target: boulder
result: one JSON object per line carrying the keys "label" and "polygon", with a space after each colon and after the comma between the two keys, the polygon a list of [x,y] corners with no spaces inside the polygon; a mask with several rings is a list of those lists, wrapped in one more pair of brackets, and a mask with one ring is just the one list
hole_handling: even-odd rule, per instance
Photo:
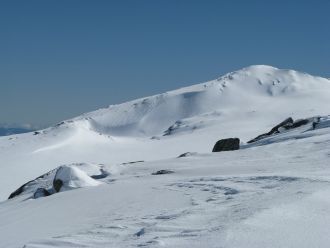
{"label": "boulder", "polygon": [[23,194],[24,188],[29,182],[23,185],[12,193],[10,195],[8,198],[9,199],[11,199],[21,194],[22,192]]}
{"label": "boulder", "polygon": [[296,128],[307,124],[311,121],[308,119],[299,119],[301,120],[296,120],[291,126],[290,128]]}
{"label": "boulder", "polygon": [[103,183],[96,180],[91,177],[84,171],[75,166],[72,166],[64,165],[62,166],[61,166],[57,169],[56,174],[53,181],[53,185],[54,189],[56,192],[60,192],[77,188],[82,188],[84,187],[97,186]]}
{"label": "boulder", "polygon": [[42,197],[45,197],[51,195],[50,192],[43,188],[38,188],[35,192],[33,196],[34,200],[35,199]]}
{"label": "boulder", "polygon": [[41,186],[46,179],[55,172],[52,170],[38,177],[33,180],[31,180],[21,186],[16,190],[12,193],[10,195],[8,199],[11,199],[23,194],[28,193],[34,192],[35,188],[38,188],[39,184]]}
{"label": "boulder", "polygon": [[[280,133],[283,131],[284,131],[296,128],[307,124],[311,122],[311,119],[300,119],[295,121],[290,117],[289,117],[274,127],[268,132],[260,135],[253,139],[247,142],[248,143],[252,143],[260,140],[267,137],[271,136],[271,135]],[[313,128],[315,128],[316,124],[315,125],[313,121]]]}
{"label": "boulder", "polygon": [[230,151],[237,150],[240,148],[240,139],[238,138],[228,138],[226,139],[222,139],[216,142],[216,143],[213,148],[212,152]]}
{"label": "boulder", "polygon": [[151,174],[153,175],[157,175],[170,174],[174,173],[174,171],[168,170],[161,170],[157,171]]}
{"label": "boulder", "polygon": [[53,183],[53,187],[55,191],[55,192],[59,192],[63,185],[63,181],[60,179],[54,179]]}
{"label": "boulder", "polygon": [[287,127],[291,126],[294,122],[292,118],[293,117],[290,117],[286,119],[271,129],[271,131],[270,131],[265,135],[269,135],[279,132],[279,128],[284,127],[284,128]]}

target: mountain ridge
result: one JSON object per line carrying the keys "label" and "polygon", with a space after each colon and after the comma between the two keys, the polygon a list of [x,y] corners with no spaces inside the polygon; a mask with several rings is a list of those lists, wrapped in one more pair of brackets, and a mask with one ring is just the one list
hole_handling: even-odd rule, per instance
{"label": "mountain ridge", "polygon": [[[99,124],[110,128],[109,133],[117,133],[121,135],[126,132],[118,132],[118,126],[137,125],[137,129],[141,128],[145,122],[150,122],[160,120],[164,123],[164,115],[167,115],[168,122],[159,129],[151,127],[152,131],[142,129],[139,134],[158,135],[177,120],[188,118],[196,115],[203,114],[227,104],[231,105],[240,104],[243,99],[247,102],[253,101],[253,99],[247,99],[249,95],[260,97],[268,97],[297,95],[299,93],[307,95],[313,93],[312,91],[325,91],[330,92],[330,81],[324,78],[314,76],[304,73],[286,69],[279,69],[271,66],[261,65],[253,65],[234,72],[228,73],[214,80],[189,86],[159,94],[130,101],[87,113],[69,120],[70,121],[76,121],[85,118],[92,118],[95,125]],[[164,107],[164,101],[170,101],[172,106]],[[241,101],[235,101],[234,96],[240,97]],[[125,113],[125,116],[118,116],[118,112]],[[162,115],[157,114],[156,112],[162,112]],[[134,134],[139,136],[138,131]],[[130,134],[135,132],[129,131]]]}
{"label": "mountain ridge", "polygon": [[8,181],[6,174],[0,174],[0,180],[7,182],[0,193],[0,198],[5,198],[13,189],[38,176],[63,164],[69,164],[78,162],[113,164],[142,160],[147,161],[163,159],[174,157],[186,152],[209,152],[218,139],[230,137],[239,137],[243,142],[252,139],[290,116],[296,119],[329,114],[328,107],[330,91],[330,84],[329,80],[290,70],[283,70],[267,66],[251,66],[238,71],[228,73],[217,79],[157,95],[143,98],[97,110],[62,122],[49,128],[30,133],[0,137],[0,163],[5,172],[11,174],[17,174],[17,169],[25,172]]}
{"label": "mountain ridge", "polygon": [[[327,247],[330,241],[328,233],[330,220],[323,210],[330,208],[330,173],[328,164],[330,144],[330,124],[329,107],[330,85],[329,80],[290,70],[283,70],[267,66],[252,66],[204,83],[116,105],[79,116],[59,123],[52,127],[30,133],[0,137],[0,233],[0,247],[11,247],[166,247],[261,247]],[[218,140],[233,137],[240,138],[240,149],[233,151],[210,152]]]}

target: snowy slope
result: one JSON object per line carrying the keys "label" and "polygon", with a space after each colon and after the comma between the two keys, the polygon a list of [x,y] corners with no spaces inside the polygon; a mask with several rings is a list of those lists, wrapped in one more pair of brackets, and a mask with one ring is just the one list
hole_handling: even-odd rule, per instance
{"label": "snowy slope", "polygon": [[25,182],[61,165],[80,162],[93,163],[116,164],[130,161],[143,160],[147,161],[173,157],[188,151],[209,152],[216,141],[221,138],[230,137],[239,137],[244,141],[249,140],[288,116],[297,118],[328,114],[330,89],[330,80],[290,70],[283,70],[268,66],[261,66],[248,67],[232,73],[227,74],[215,80],[154,96],[148,97],[98,110],[58,124],[37,134],[33,133],[4,137],[0,137],[0,181],[2,182],[0,190],[0,199],[5,199],[16,188]]}
{"label": "snowy slope", "polygon": [[[328,247],[330,226],[329,210],[330,206],[330,171],[329,166],[330,152],[330,116],[324,116],[314,131],[307,125],[265,138],[262,143],[249,144],[237,151],[217,153],[198,153],[187,157],[119,165],[100,165],[109,172],[108,177],[100,179],[103,185],[62,192],[44,198],[30,199],[30,192],[0,204],[0,247],[24,247],[28,248],[45,247],[226,247],[251,247],[255,248],[274,247]],[[75,164],[70,165],[81,169],[90,175],[98,174],[97,165]],[[152,175],[152,173],[164,169],[173,170],[173,174]]]}
{"label": "snowy slope", "polygon": [[[329,220],[330,171],[328,166],[330,157],[330,80],[290,70],[283,70],[268,66],[251,66],[223,76],[212,81],[121,104],[114,105],[67,120],[47,129],[29,133],[0,137],[0,202],[0,239],[0,247],[87,247],[312,247],[327,247],[330,241],[327,234],[330,230]],[[281,121],[290,116],[295,119],[323,116],[315,131],[310,124],[267,137],[254,143],[246,144],[248,140],[268,131]],[[240,137],[242,142],[240,151],[211,154],[212,147],[217,140],[229,137]],[[64,169],[58,175],[64,182],[64,188],[57,194],[52,191],[55,169],[59,167]],[[20,186],[46,173],[45,176],[28,184],[23,193],[12,199],[5,201]],[[52,195],[33,200],[33,194],[40,186],[48,189]],[[172,170],[173,174],[151,175],[159,170]],[[182,158],[176,157],[184,152],[196,152]],[[136,163],[129,161],[146,161]]]}

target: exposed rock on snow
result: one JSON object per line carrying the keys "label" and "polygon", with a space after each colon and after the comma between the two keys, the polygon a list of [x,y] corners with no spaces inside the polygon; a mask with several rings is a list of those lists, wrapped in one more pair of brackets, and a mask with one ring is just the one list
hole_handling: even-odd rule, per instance
{"label": "exposed rock on snow", "polygon": [[42,197],[48,196],[52,194],[47,190],[43,188],[38,188],[34,194],[33,197],[35,199]]}
{"label": "exposed rock on snow", "polygon": [[59,192],[61,189],[63,185],[63,181],[60,179],[54,179],[53,182],[53,187],[55,191],[55,192]]}
{"label": "exposed rock on snow", "polygon": [[171,170],[167,170],[163,169],[164,170],[159,170],[155,172],[152,173],[152,175],[156,175],[171,174],[175,172]]}
{"label": "exposed rock on snow", "polygon": [[294,121],[292,121],[294,120],[290,117],[286,119],[274,127],[268,132],[260,135],[253,139],[247,142],[247,143],[251,143],[259,140],[266,137],[279,132],[279,128],[280,128],[286,125],[292,125]]}
{"label": "exposed rock on snow", "polygon": [[226,139],[222,139],[216,142],[216,143],[213,148],[212,152],[230,151],[237,150],[240,148],[240,139],[238,138],[228,138]]}
{"label": "exposed rock on snow", "polygon": [[299,119],[295,121],[290,117],[288,118],[279,124],[274,127],[267,133],[262,134],[251,140],[246,143],[252,143],[268,137],[272,135],[276,134],[292,129],[296,128],[312,123],[312,129],[315,129],[316,125],[320,122],[320,117],[316,117],[304,119]]}
{"label": "exposed rock on snow", "polygon": [[7,199],[11,199],[23,194],[33,194],[40,186],[40,188],[47,187],[49,188],[49,182],[47,185],[47,181],[55,175],[56,169],[54,170],[52,170],[40,176],[33,180],[29,181],[21,186],[16,190],[12,193],[10,195]]}
{"label": "exposed rock on snow", "polygon": [[165,136],[173,134],[174,132],[182,126],[182,121],[177,121],[172,125],[165,131],[163,135]]}
{"label": "exposed rock on snow", "polygon": [[101,183],[95,180],[89,176],[83,171],[78,168],[77,167],[64,165],[64,166],[59,167],[54,178],[54,182],[53,184],[56,191],[56,192],[69,190],[77,188],[87,187],[100,185]]}
{"label": "exposed rock on snow", "polygon": [[137,160],[139,161],[131,161],[122,163],[122,165],[133,164],[137,163],[141,163],[145,161],[141,160]]}
{"label": "exposed rock on snow", "polygon": [[24,190],[24,188],[29,182],[25,184],[20,187],[12,193],[9,195],[8,199],[11,199],[21,194]]}
{"label": "exposed rock on snow", "polygon": [[111,174],[106,170],[104,169],[102,165],[98,165],[82,163],[74,163],[76,164],[65,165],[61,166],[42,175],[37,178],[26,183],[19,188],[10,195],[8,199],[14,198],[21,195],[24,195],[28,197],[37,198],[47,196],[59,192],[72,189],[84,187],[96,186],[102,184],[101,180],[106,178]]}
{"label": "exposed rock on snow", "polygon": [[178,158],[187,157],[192,156],[198,154],[195,152],[188,152],[184,153],[178,156]]}
{"label": "exposed rock on snow", "polygon": [[292,125],[294,121],[293,121],[292,117],[290,117],[286,119],[271,129],[271,131],[267,134],[270,135],[274,133],[278,132],[279,128],[288,126]]}

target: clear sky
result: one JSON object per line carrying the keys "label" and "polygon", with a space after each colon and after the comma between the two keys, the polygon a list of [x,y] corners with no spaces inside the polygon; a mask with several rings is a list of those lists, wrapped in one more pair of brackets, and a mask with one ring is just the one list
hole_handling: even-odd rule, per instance
{"label": "clear sky", "polygon": [[213,79],[225,73],[253,64],[266,64],[282,68],[290,68],[330,78],[330,0],[198,0],[103,0],[21,0],[0,0],[0,123],[30,123],[34,125],[46,126],[82,113],[140,97],[146,96]]}

